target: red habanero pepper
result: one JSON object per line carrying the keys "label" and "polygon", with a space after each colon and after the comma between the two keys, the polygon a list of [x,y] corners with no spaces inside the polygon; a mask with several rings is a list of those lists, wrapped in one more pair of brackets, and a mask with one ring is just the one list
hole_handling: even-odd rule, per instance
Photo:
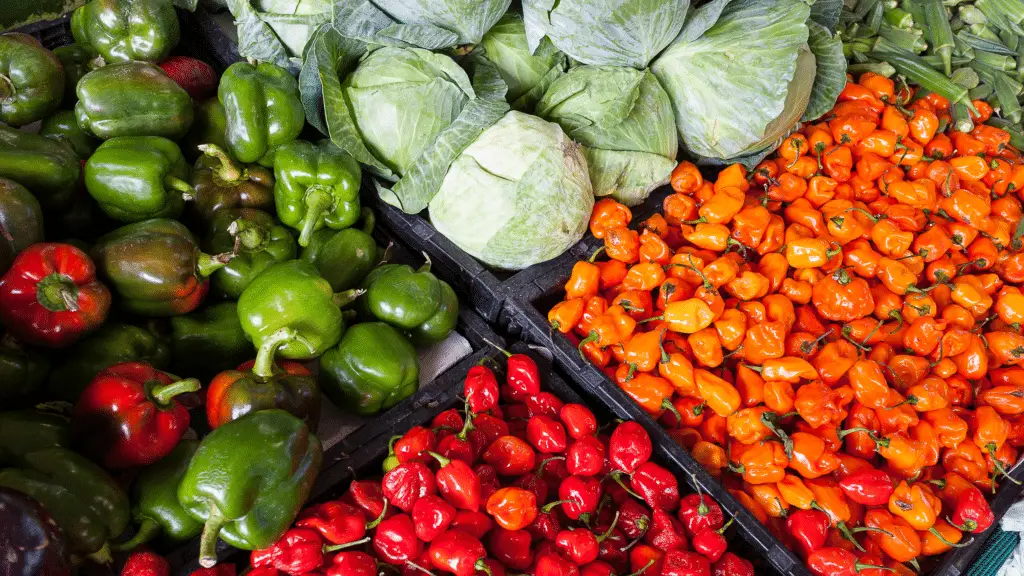
{"label": "red habanero pepper", "polygon": [[851,501],[868,506],[883,506],[887,504],[895,488],[889,475],[883,471],[872,468],[864,468],[839,481],[839,486]]}
{"label": "red habanero pepper", "polygon": [[551,553],[542,555],[538,554],[538,558],[535,565],[533,574],[536,576],[579,576],[579,570],[577,566],[556,553]]}
{"label": "red habanero pepper", "polygon": [[533,562],[534,554],[531,545],[533,536],[526,530],[507,530],[499,526],[493,529],[489,534],[488,549],[492,556],[509,569],[519,571],[527,570]]}
{"label": "red habanero pepper", "polygon": [[433,430],[420,426],[415,426],[410,429],[395,442],[392,449],[399,464],[414,460],[419,460],[424,461],[429,459],[427,452],[436,448],[436,437]]}
{"label": "red habanero pepper", "polygon": [[600,544],[613,533],[616,522],[613,521],[612,526],[600,534],[595,534],[589,527],[583,527],[566,530],[562,530],[556,537],[555,543],[562,554],[579,566],[598,560]]}
{"label": "red habanero pepper", "polygon": [[150,551],[139,551],[131,554],[127,560],[121,572],[121,576],[169,576],[171,569],[169,562],[162,556]]}
{"label": "red habanero pepper", "polygon": [[842,548],[834,547],[825,547],[812,552],[807,559],[807,565],[814,576],[856,576],[865,569],[885,569],[881,566],[863,563],[851,552]]}
{"label": "red habanero pepper", "polygon": [[149,465],[166,456],[177,445],[190,423],[189,412],[174,397],[183,393],[199,391],[200,384],[197,379],[176,380],[144,362],[127,362],[114,365],[99,373],[83,391],[72,411],[72,426],[76,431],[76,436],[84,440],[87,450],[109,468],[125,468]]}
{"label": "red habanero pepper", "polygon": [[988,503],[979,489],[973,486],[961,492],[956,501],[956,505],[950,519],[952,524],[960,530],[976,534],[980,534],[989,528],[995,520],[994,516]]}
{"label": "red habanero pepper", "polygon": [[[236,576],[236,568],[234,564],[228,563],[220,563],[215,566],[210,568],[200,568],[190,573],[190,576]],[[279,576],[279,572],[276,568],[270,567],[266,567],[261,569],[252,570],[246,573],[253,576]]]}
{"label": "red habanero pepper", "polygon": [[565,452],[567,445],[567,436],[564,426],[556,419],[546,415],[533,416],[527,423],[526,434],[529,443],[540,452],[546,454],[555,454]]}
{"label": "red habanero pepper", "polygon": [[601,473],[605,460],[605,445],[596,436],[586,436],[572,443],[566,452],[566,468],[570,474],[584,476],[595,476]]}
{"label": "red habanero pepper", "polygon": [[459,460],[452,460],[433,452],[429,452],[440,464],[440,468],[435,475],[438,488],[441,495],[450,503],[457,508],[474,512],[479,510],[481,501],[481,485],[479,477],[467,463]]}
{"label": "red habanero pepper", "polygon": [[481,539],[494,528],[494,523],[486,513],[478,511],[459,510],[449,529],[450,530],[460,530],[465,532],[476,538]]}
{"label": "red habanero pepper", "polygon": [[813,552],[821,548],[825,545],[831,524],[830,516],[822,511],[813,509],[803,510],[798,509],[786,517],[786,530],[788,534],[798,546],[801,557],[806,558]]}
{"label": "red habanero pepper", "polygon": [[418,539],[428,543],[447,530],[456,517],[457,511],[452,505],[436,495],[428,495],[418,499],[413,506],[411,515],[414,522],[416,535]]}
{"label": "red habanero pepper", "polygon": [[499,387],[494,374],[488,367],[481,365],[475,365],[468,371],[464,385],[464,395],[470,410],[474,414],[491,410],[497,406],[499,397]]}
{"label": "red habanero pepper", "polygon": [[296,527],[316,530],[326,541],[332,544],[346,544],[362,539],[368,530],[376,528],[385,515],[386,508],[378,518],[368,521],[364,518],[363,512],[354,506],[340,501],[329,501],[304,509],[295,523]]}
{"label": "red habanero pepper", "polygon": [[[377,565],[375,559],[367,553],[358,551],[343,551],[336,554],[333,558],[331,565],[326,568],[325,576],[377,576]],[[253,571],[248,574],[252,575]]]}
{"label": "red habanero pepper", "polygon": [[39,243],[25,248],[14,260],[10,267],[0,280],[0,320],[12,335],[27,343],[55,348],[65,347],[99,327],[104,321],[110,309],[111,297],[109,289],[96,279],[96,269],[94,263],[83,251],[69,244]]}
{"label": "red habanero pepper", "polygon": [[649,434],[641,425],[633,421],[627,421],[618,425],[612,433],[608,444],[608,457],[613,468],[631,475],[642,464],[648,461],[652,453],[652,444]]}
{"label": "red habanero pepper", "polygon": [[341,501],[352,505],[360,509],[368,521],[378,517],[385,512],[386,500],[381,482],[367,481],[357,481],[352,482],[348,489],[342,497]]}
{"label": "red habanero pepper", "polygon": [[303,528],[291,528],[283,536],[268,548],[254,551],[251,556],[251,564],[256,567],[271,566],[280,571],[296,576],[317,570],[322,566],[324,558],[324,542],[319,533],[315,530]]}
{"label": "red habanero pepper", "polygon": [[374,534],[372,544],[377,557],[389,564],[396,566],[402,566],[411,561],[415,562],[423,554],[423,543],[416,537],[414,522],[408,514],[398,514],[382,521]]}
{"label": "red habanero pepper", "polygon": [[667,511],[673,511],[679,506],[679,495],[678,482],[673,474],[656,463],[648,461],[640,465],[630,477],[630,487],[642,497],[645,503],[653,509],[659,509]]}
{"label": "red habanero pepper", "polygon": [[[670,550],[679,549],[683,550],[688,549],[688,543],[684,527],[680,521],[661,509],[653,509],[649,529],[643,536],[644,542],[658,549],[666,552]],[[635,502],[634,498],[630,498],[625,502]],[[619,516],[621,520],[622,515],[620,510]]]}
{"label": "red habanero pepper", "polygon": [[722,533],[733,523],[733,518],[721,528],[717,530],[707,528],[702,529],[693,536],[691,543],[695,551],[696,551],[708,558],[712,562],[717,562],[727,550],[728,544]]}
{"label": "red habanero pepper", "polygon": [[[711,576],[711,568],[709,559],[699,553],[681,550],[673,550],[666,553],[663,559],[662,565],[661,576]],[[658,574],[656,571],[651,574]]]}
{"label": "red habanero pepper", "polygon": [[628,539],[636,539],[641,537],[651,528],[652,518],[652,512],[645,506],[632,498],[628,498],[618,507],[619,517],[618,527]]}
{"label": "red habanero pepper", "polygon": [[427,553],[434,568],[452,573],[456,576],[475,576],[479,570],[491,575],[491,569],[485,564],[486,550],[480,541],[467,533],[460,530],[448,530],[435,539],[430,545]]}
{"label": "red habanero pepper", "polygon": [[677,515],[691,537],[703,528],[720,529],[724,522],[724,514],[718,503],[713,499],[703,494],[704,493],[685,495],[680,501],[680,508]]}
{"label": "red habanero pepper", "polygon": [[433,475],[430,470],[422,461],[411,461],[399,465],[384,475],[381,482],[383,496],[393,505],[406,512],[411,512],[415,504],[420,498],[437,493],[437,484]]}
{"label": "red habanero pepper", "polygon": [[596,418],[591,410],[584,405],[580,404],[564,404],[559,412],[559,416],[569,436],[574,439],[580,439],[587,436],[591,436],[595,434],[597,430],[597,423]]}
{"label": "red habanero pepper", "polygon": [[499,526],[507,530],[521,530],[533,523],[538,514],[537,497],[534,492],[516,487],[505,487],[497,490],[489,497],[486,503],[486,510],[494,519]]}
{"label": "red habanero pepper", "polygon": [[512,389],[526,397],[533,396],[539,393],[541,383],[539,369],[535,361],[528,355],[519,353],[513,354],[503,349],[495,347],[507,357],[506,370],[506,382]]}
{"label": "red habanero pepper", "polygon": [[754,569],[753,565],[750,561],[740,557],[731,552],[726,552],[712,567],[712,576],[754,576]]}
{"label": "red habanero pepper", "polygon": [[591,514],[597,510],[601,491],[601,482],[594,477],[569,476],[559,486],[558,493],[561,509],[570,520],[577,520],[585,514]]}
{"label": "red habanero pepper", "polygon": [[523,439],[509,435],[498,437],[483,453],[483,460],[494,468],[497,473],[506,476],[519,476],[532,471],[536,463],[536,455],[532,447]]}

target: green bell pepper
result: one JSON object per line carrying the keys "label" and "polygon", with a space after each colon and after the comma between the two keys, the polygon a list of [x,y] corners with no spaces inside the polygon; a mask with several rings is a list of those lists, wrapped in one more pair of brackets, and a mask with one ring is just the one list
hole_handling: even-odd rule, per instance
{"label": "green bell pepper", "polygon": [[177,218],[184,210],[184,194],[192,194],[192,188],[187,182],[189,169],[177,145],[173,141],[157,136],[125,136],[112,138],[100,145],[85,164],[85,185],[89,193],[108,216],[122,222],[135,222],[151,218]]}
{"label": "green bell pepper", "polygon": [[39,134],[69,145],[81,160],[87,160],[100,143],[92,134],[85,131],[79,126],[73,110],[62,110],[44,119],[40,127]]}
{"label": "green bell pepper", "polygon": [[170,348],[165,340],[149,330],[136,326],[117,323],[107,323],[83,340],[66,349],[60,351],[59,361],[55,362],[47,382],[47,397],[54,400],[61,400],[73,403],[77,401],[82,391],[99,372],[114,364],[133,361],[147,362],[159,370],[169,368],[171,357]]}
{"label": "green bell pepper", "polygon": [[199,146],[208,144],[213,145],[221,149],[226,149],[226,116],[223,107],[215,96],[195,105],[194,110],[194,120],[191,128],[181,142],[182,151],[188,160],[193,162],[205,155]]}
{"label": "green bell pepper", "polygon": [[297,252],[295,239],[285,227],[276,223],[270,214],[254,209],[239,208],[235,209],[223,209],[215,212],[210,223],[205,248],[213,252],[235,252],[235,257],[225,266],[212,275],[212,283],[231,299],[237,299],[253,279],[274,263],[295,259]]}
{"label": "green bell pepper", "polygon": [[13,126],[22,126],[42,119],[55,111],[59,106],[64,94],[65,74],[60,60],[30,35],[19,33],[0,34],[0,121]]}
{"label": "green bell pepper", "polygon": [[191,233],[182,223],[167,219],[151,219],[123,226],[98,239],[91,253],[99,272],[113,292],[119,295],[121,307],[128,312],[150,316],[171,316],[190,312],[198,307],[208,291],[210,274],[230,262],[232,254],[208,255],[200,252]]}
{"label": "green bell pepper", "polygon": [[18,253],[30,245],[43,241],[44,233],[42,209],[37,199],[24,187],[12,180],[0,177],[0,276],[7,271]]}
{"label": "green bell pepper", "polygon": [[71,205],[73,196],[77,188],[81,172],[81,162],[71,148],[46,137],[22,131],[0,124],[0,177],[8,178],[21,184],[34,194],[44,209],[51,210],[65,209]]}
{"label": "green bell pepper", "polygon": [[324,353],[319,363],[322,390],[335,405],[362,415],[370,415],[392,407],[418,390],[419,369],[417,352],[404,335],[390,325],[379,322],[357,324],[348,329],[339,343]]}
{"label": "green bell pepper", "polygon": [[50,369],[50,364],[45,356],[23,346],[14,340],[6,337],[0,339],[0,405],[7,407],[19,407],[26,406],[41,397],[42,388]]}
{"label": "green bell pepper", "polygon": [[0,482],[0,486],[18,490],[36,499],[44,506],[64,532],[73,551],[100,559],[109,558],[108,544],[110,540],[120,535],[127,526],[129,515],[128,499],[116,482],[99,466],[65,447],[69,439],[66,420],[55,415],[33,411],[0,413]]}
{"label": "green bell pepper", "polygon": [[179,24],[172,2],[165,0],[92,0],[73,13],[71,21],[72,33],[76,42],[89,45],[102,56],[106,64],[133,61],[131,60],[158,62],[164,59],[178,42],[180,34]]}
{"label": "green bell pepper", "polygon": [[244,163],[258,162],[265,166],[274,166],[273,153],[275,147],[296,140],[305,125],[305,116],[296,80],[287,70],[271,63],[261,63],[254,65],[244,62],[239,62],[230,66],[221,77],[218,89],[218,99],[223,106],[226,117],[226,142],[231,156]]}
{"label": "green bell pepper", "polygon": [[330,284],[320,276],[310,263],[299,260],[292,260],[271,265],[250,283],[238,300],[239,319],[248,338],[259,348],[281,328],[293,328],[302,339],[287,343],[279,349],[279,355],[285,358],[301,360],[315,358],[338,342],[345,327],[341,307],[353,301],[361,292],[333,293]]}
{"label": "green bell pepper", "polygon": [[53,51],[63,65],[65,76],[65,85],[62,103],[66,107],[72,107],[77,100],[77,94],[76,90],[78,82],[84,75],[94,68],[97,61],[97,55],[89,45],[73,43],[68,45],[57,47]]}
{"label": "green bell pepper", "polygon": [[228,157],[222,148],[211,144],[205,144],[200,146],[204,154],[196,162],[191,181],[193,191],[191,195],[193,210],[201,221],[208,222],[219,210],[234,208],[251,208],[267,211],[273,210],[274,197],[273,192],[274,184],[273,171],[257,164],[239,165]]}
{"label": "green bell pepper", "polygon": [[191,377],[208,378],[223,370],[235,367],[251,357],[252,353],[252,345],[247,338],[238,319],[236,302],[217,303],[187,315],[175,316],[170,319],[171,328],[172,372]]}
{"label": "green bell pepper", "polygon": [[374,217],[371,209],[363,208],[362,213],[364,224],[362,229],[350,228],[338,231],[327,229],[321,229],[313,234],[309,244],[302,250],[301,259],[314,265],[322,277],[329,281],[334,291],[342,291],[357,287],[378,263],[378,248],[376,242],[371,235],[374,224]]}
{"label": "green bell pepper", "polygon": [[306,141],[298,140],[278,148],[275,158],[274,167],[276,182],[274,190],[278,216],[283,223],[300,231],[299,244],[304,247],[309,244],[313,232],[325,226],[337,230],[350,227],[358,220],[360,213],[359,192],[361,181],[361,173],[357,162],[332,142],[325,140],[316,145]]}
{"label": "green bell pepper", "polygon": [[438,279],[430,271],[429,259],[419,270],[413,270],[409,265],[386,264],[374,269],[363,282],[366,293],[359,303],[364,317],[369,316],[405,331],[417,344],[442,341],[454,329],[458,318],[458,300],[454,292],[448,284]]}
{"label": "green bell pepper", "polygon": [[78,103],[74,106],[79,125],[101,138],[106,139],[121,136],[161,136],[176,140],[185,135],[192,123],[194,115],[191,97],[158,66],[144,62],[129,62],[105,66],[87,73],[77,84]]}
{"label": "green bell pepper", "polygon": [[131,517],[138,525],[136,533],[130,540],[114,546],[114,550],[131,550],[158,537],[168,541],[179,543],[192,539],[201,533],[203,525],[189,515],[178,501],[177,496],[178,485],[184,476],[193,457],[199,446],[199,440],[184,439],[165,457],[154,464],[143,469],[134,481],[131,491]]}
{"label": "green bell pepper", "polygon": [[279,539],[295,519],[309,495],[322,460],[321,444],[303,421],[283,410],[273,409],[252,413],[218,427],[203,439],[178,488],[178,500],[192,517],[205,523],[202,533],[200,549],[200,565],[211,568],[216,562],[215,548],[218,536],[232,546],[248,550],[264,549]]}

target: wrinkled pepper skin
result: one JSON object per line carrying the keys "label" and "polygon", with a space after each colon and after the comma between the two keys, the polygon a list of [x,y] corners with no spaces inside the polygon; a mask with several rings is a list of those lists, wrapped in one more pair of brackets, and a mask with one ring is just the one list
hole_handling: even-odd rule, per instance
{"label": "wrinkled pepper skin", "polygon": [[274,179],[272,170],[255,164],[239,165],[229,158],[221,148],[211,144],[201,144],[204,154],[196,162],[190,183],[193,189],[191,206],[200,220],[208,223],[217,212],[224,209],[241,208],[249,208],[267,211],[273,211],[274,195],[273,197]]}
{"label": "wrinkled pepper skin", "polygon": [[190,312],[199,306],[209,289],[209,275],[230,261],[230,255],[210,256],[200,252],[192,235],[185,226],[175,220],[151,219],[123,226],[98,239],[92,251],[98,270],[113,291],[119,295],[121,307],[126,311],[147,316],[173,316]]}
{"label": "wrinkled pepper skin", "polygon": [[0,177],[8,178],[17,182],[34,194],[45,210],[61,210],[69,207],[77,189],[81,172],[81,162],[71,148],[43,136],[22,131],[0,124]]}
{"label": "wrinkled pepper skin", "polygon": [[257,348],[262,347],[267,339],[282,328],[294,328],[302,339],[287,343],[279,349],[279,356],[290,359],[301,360],[316,358],[340,340],[345,327],[341,311],[335,301],[335,296],[328,282],[319,276],[311,264],[296,259],[272,265],[253,280],[242,294],[238,302],[238,315],[244,331]]}
{"label": "wrinkled pepper skin", "polygon": [[275,409],[256,412],[218,427],[203,439],[178,488],[178,499],[190,516],[204,523],[200,551],[200,565],[211,568],[216,562],[215,548],[218,536],[230,545],[247,550],[265,549],[281,537],[295,519],[310,493],[322,460],[322,445],[301,420],[282,410]]}
{"label": "wrinkled pepper skin", "polygon": [[61,110],[44,119],[40,127],[39,134],[70,146],[81,160],[87,160],[99,144],[98,140],[79,126],[73,110]]}
{"label": "wrinkled pepper skin", "polygon": [[149,330],[128,324],[107,323],[94,333],[70,348],[61,351],[59,358],[54,358],[53,368],[47,381],[46,392],[48,398],[74,403],[88,384],[98,373],[115,364],[134,361],[146,362],[158,369],[165,369],[170,365],[171,353],[167,342]]}
{"label": "wrinkled pepper skin", "polygon": [[363,282],[366,292],[359,303],[364,314],[389,324],[409,334],[411,339],[418,344],[442,341],[454,329],[458,318],[458,299],[451,287],[429,271],[430,263],[428,262],[418,270],[413,270],[409,265],[386,264],[374,269]]}
{"label": "wrinkled pepper skin", "polygon": [[105,549],[110,540],[120,535],[128,525],[129,509],[127,496],[110,476],[96,464],[64,447],[68,439],[67,425],[56,415],[27,411],[0,414],[0,477],[0,486],[15,489],[36,499],[51,513],[67,538],[72,551],[81,554],[94,554]]}
{"label": "wrinkled pepper skin", "polygon": [[12,338],[4,337],[0,339],[0,405],[11,408],[18,408],[30,405],[42,396],[42,389],[50,370],[50,363],[45,356],[23,346]]}
{"label": "wrinkled pepper skin", "polygon": [[163,60],[178,42],[180,35],[179,23],[172,3],[165,0],[92,0],[72,13],[71,27],[75,42],[88,45],[100,55],[107,64],[126,62],[133,60],[155,62]]}
{"label": "wrinkled pepper skin", "polygon": [[159,537],[166,541],[180,543],[198,536],[202,530],[202,523],[191,517],[177,500],[177,488],[187,469],[199,445],[199,441],[186,439],[180,442],[171,453],[156,463],[143,469],[133,482],[131,492],[131,510],[132,520],[138,524],[136,534],[128,541],[115,547],[120,550],[129,550]]}
{"label": "wrinkled pepper skin", "polygon": [[26,188],[14,181],[0,177],[0,236],[0,274],[6,272],[17,255],[30,245],[44,241],[44,226],[42,209],[37,199]]}
{"label": "wrinkled pepper skin", "polygon": [[296,80],[287,70],[270,63],[250,64],[243,61],[230,66],[222,75],[218,88],[218,99],[224,109],[226,117],[226,134],[225,139],[231,156],[244,163],[258,162],[267,167],[274,165],[273,152],[276,147],[294,140],[299,136],[306,122]]}
{"label": "wrinkled pepper skin", "polygon": [[310,243],[302,250],[301,259],[314,265],[322,276],[329,281],[334,291],[343,291],[357,287],[378,263],[378,247],[371,234],[373,226],[373,213],[367,208],[362,208],[364,223],[363,229],[349,228],[338,231],[324,228],[312,234]]}
{"label": "wrinkled pepper skin", "polygon": [[358,324],[348,329],[338,344],[325,352],[320,361],[320,372],[323,379],[322,390],[339,407],[364,415],[374,414],[392,407],[417,391],[419,373],[418,358],[415,348],[398,330],[384,323],[376,322]]}
{"label": "wrinkled pepper skin", "polygon": [[213,304],[186,315],[172,317],[170,321],[171,327],[172,373],[198,377],[205,379],[214,375],[226,366],[236,366],[252,356],[252,345],[246,337],[238,318],[236,303],[232,301]]}
{"label": "wrinkled pepper skin", "polygon": [[88,191],[108,216],[122,222],[136,222],[152,218],[177,218],[183,212],[184,206],[183,194],[192,192],[188,182],[188,167],[177,145],[172,141],[165,138],[153,136],[125,136],[112,138],[100,145],[85,164],[85,184]]}
{"label": "wrinkled pepper skin", "polygon": [[255,209],[224,209],[215,213],[210,223],[208,238],[205,247],[213,253],[231,252],[237,248],[236,256],[225,266],[212,275],[212,283],[230,298],[237,299],[256,276],[273,264],[296,258],[297,250],[295,239],[285,227],[275,223],[273,217],[266,213]]}
{"label": "wrinkled pepper skin", "polygon": [[278,217],[284,224],[300,231],[299,244],[304,247],[309,244],[313,232],[324,227],[339,230],[353,226],[360,216],[359,192],[361,181],[361,172],[355,160],[330,141],[325,140],[315,145],[307,141],[299,140],[280,147],[275,156],[274,166],[276,182],[274,191]]}
{"label": "wrinkled pepper skin", "polygon": [[78,101],[75,107],[76,116],[81,127],[104,139],[122,136],[161,136],[176,140],[186,134],[195,116],[190,96],[158,66],[144,62],[128,62],[109,65],[90,72],[79,81],[77,88]]}
{"label": "wrinkled pepper skin", "polygon": [[0,121],[12,126],[22,126],[42,119],[54,112],[59,106],[64,94],[65,76],[63,66],[57,56],[43,47],[39,41],[29,35],[20,33],[0,34]]}
{"label": "wrinkled pepper skin", "polygon": [[64,107],[72,108],[77,100],[77,94],[76,90],[78,81],[92,69],[92,65],[96,62],[97,54],[87,45],[76,43],[58,47],[52,50],[64,66],[65,78],[65,85],[62,103]]}
{"label": "wrinkled pepper skin", "polygon": [[72,574],[72,569],[67,544],[59,527],[50,515],[37,500],[21,492],[7,488],[0,488],[0,541],[4,542],[7,552],[5,560],[5,576],[63,576]]}

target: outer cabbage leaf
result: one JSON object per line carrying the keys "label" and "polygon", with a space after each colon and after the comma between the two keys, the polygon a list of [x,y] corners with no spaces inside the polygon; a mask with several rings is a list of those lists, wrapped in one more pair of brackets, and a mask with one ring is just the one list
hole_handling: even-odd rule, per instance
{"label": "outer cabbage leaf", "polygon": [[846,82],[847,61],[843,53],[843,44],[838,35],[832,34],[822,25],[812,19],[808,24],[809,28],[809,46],[816,59],[817,72],[809,102],[802,119],[806,121],[815,120],[829,111],[834,105]]}
{"label": "outer cabbage leaf", "polygon": [[484,132],[455,160],[430,204],[430,218],[437,229],[461,248],[491,267],[516,270],[556,257],[581,239],[586,230],[594,201],[584,156],[577,145],[557,125],[513,110]]}
{"label": "outer cabbage leaf", "polygon": [[766,147],[793,125],[782,120],[795,116],[794,122],[803,115],[814,79],[813,55],[809,71],[804,65],[799,72],[797,64],[802,52],[807,53],[809,6],[797,0],[734,0],[725,7],[719,20],[698,39],[673,43],[652,65],[651,69],[671,98],[681,139],[688,150],[698,156],[725,159],[751,154]]}
{"label": "outer cabbage leaf", "polygon": [[393,179],[404,174],[441,132],[452,124],[466,105],[475,95],[468,76],[455,62],[446,56],[415,48],[384,47],[369,53],[354,71],[342,83],[344,97],[361,138],[362,143],[388,171],[376,170],[379,175]]}
{"label": "outer cabbage leaf", "polygon": [[[398,22],[405,25],[427,25],[454,33],[455,41],[450,44],[478,44],[485,34],[509,8],[512,0],[372,0],[374,4]],[[416,34],[423,32],[430,34],[425,28],[403,32],[402,39],[418,45]]]}
{"label": "outer cabbage leaf", "polygon": [[572,58],[584,64],[627,66],[643,69],[647,67],[650,61],[675,39],[682,28],[690,0],[523,0],[523,9],[530,49],[535,52],[543,36],[549,37],[555,46]]}
{"label": "outer cabbage leaf", "polygon": [[509,12],[486,34],[480,44],[485,58],[497,69],[508,88],[506,98],[516,110],[532,110],[536,103],[553,81],[564,73],[568,59],[546,38],[542,40],[537,50],[531,53],[527,42],[525,25],[521,16],[515,13]]}
{"label": "outer cabbage leaf", "polygon": [[667,182],[676,161],[678,146],[673,110],[668,96],[651,73],[630,68],[606,66],[580,66],[554,82],[536,107],[539,116],[558,123],[571,137],[582,145],[595,196],[610,196],[630,206],[642,203],[653,189]]}
{"label": "outer cabbage leaf", "polygon": [[332,13],[332,4],[330,0],[253,0],[252,5],[262,21],[268,24],[286,48],[290,56],[300,56],[310,36],[322,23],[330,21]]}
{"label": "outer cabbage leaf", "polygon": [[228,0],[228,7],[235,21],[238,40],[238,53],[243,58],[249,58],[260,61],[271,62],[284,67],[291,66],[289,53],[285,45],[278,37],[272,27],[261,19],[248,0]]}

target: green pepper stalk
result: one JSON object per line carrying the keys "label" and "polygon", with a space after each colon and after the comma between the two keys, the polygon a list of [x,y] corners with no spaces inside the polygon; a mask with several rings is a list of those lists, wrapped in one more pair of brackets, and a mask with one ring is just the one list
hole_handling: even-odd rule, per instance
{"label": "green pepper stalk", "polygon": [[243,167],[239,167],[228,155],[221,147],[215,144],[201,144],[196,147],[206,155],[218,161],[219,165],[211,171],[214,182],[220,186],[234,186],[248,178],[247,170]]}

